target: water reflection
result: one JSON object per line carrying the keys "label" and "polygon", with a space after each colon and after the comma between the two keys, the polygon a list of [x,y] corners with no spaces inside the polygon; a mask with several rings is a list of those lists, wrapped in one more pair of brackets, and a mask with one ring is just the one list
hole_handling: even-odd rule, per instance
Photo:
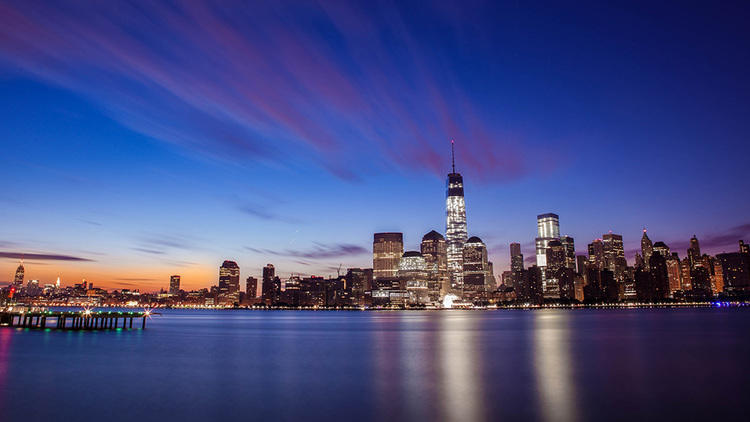
{"label": "water reflection", "polygon": [[575,384],[572,378],[573,366],[570,345],[571,331],[569,327],[570,311],[539,311],[534,314],[534,344],[533,353],[535,372],[540,405],[544,419],[550,421],[572,421],[579,420],[576,413]]}
{"label": "water reflection", "polygon": [[476,421],[484,419],[483,391],[480,387],[481,363],[482,357],[477,347],[477,334],[476,327],[478,318],[473,318],[468,311],[447,311],[441,312],[439,338],[442,394],[441,401],[443,412],[443,419],[451,421]]}
{"label": "water reflection", "polygon": [[434,347],[434,332],[427,316],[419,314],[399,313],[400,349],[402,389],[406,403],[406,420],[419,420],[434,419],[434,415],[430,412],[435,402],[434,386],[436,385]]}

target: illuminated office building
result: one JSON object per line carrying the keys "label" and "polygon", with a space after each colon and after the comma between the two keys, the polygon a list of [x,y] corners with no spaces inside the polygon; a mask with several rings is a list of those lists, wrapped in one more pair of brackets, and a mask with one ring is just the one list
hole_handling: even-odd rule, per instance
{"label": "illuminated office building", "polygon": [[522,271],[524,268],[523,255],[521,252],[521,245],[515,242],[510,244],[510,250],[511,272]]}
{"label": "illuminated office building", "polygon": [[610,233],[607,233],[602,236],[603,251],[605,268],[613,272],[616,281],[622,281],[622,277],[627,266],[627,263],[625,259],[623,241],[622,235]]}
{"label": "illuminated office building", "polygon": [[402,233],[394,232],[388,232],[384,233],[375,233],[373,243],[373,275],[375,279],[387,279],[397,277],[399,263],[403,254],[403,237]]}
{"label": "illuminated office building", "polygon": [[538,215],[537,218],[538,235],[535,240],[536,254],[536,261],[542,276],[544,293],[548,290],[546,280],[546,268],[547,264],[546,259],[546,252],[549,242],[553,240],[559,240],[560,235],[559,224],[559,218],[558,214],[549,213]]}
{"label": "illuminated office building", "polygon": [[535,241],[536,251],[536,258],[537,266],[541,268],[546,267],[546,251],[549,241],[559,239],[560,235],[559,226],[559,216],[552,213],[537,215],[538,236]]}
{"label": "illuminated office building", "polygon": [[275,267],[269,263],[262,269],[262,281],[261,294],[263,302],[267,305],[273,304],[280,296],[280,279],[275,274]]}
{"label": "illuminated office building", "polygon": [[21,286],[23,285],[24,277],[25,273],[25,269],[23,265],[23,261],[22,260],[16,270],[14,278],[14,285]]}
{"label": "illuminated office building", "polygon": [[687,251],[687,253],[691,268],[697,265],[701,265],[699,263],[701,256],[699,242],[695,234],[690,240],[690,245]]}
{"label": "illuminated office building", "polygon": [[[674,294],[674,292],[682,289],[681,276],[680,261],[676,253],[675,254],[667,255],[666,264],[668,276],[670,294]],[[658,251],[655,247],[654,252],[659,252],[661,255],[661,251]],[[657,245],[662,242],[657,242],[656,245]]]}
{"label": "illuminated office building", "polygon": [[588,246],[589,263],[595,267],[600,270],[604,269],[604,251],[603,244],[601,239],[596,239],[590,244]]}
{"label": "illuminated office building", "polygon": [[663,257],[667,257],[668,258],[672,255],[670,251],[670,248],[665,243],[661,241],[658,241],[653,244],[653,247],[651,253],[655,252],[659,252]]}
{"label": "illuminated office building", "polygon": [[563,247],[565,255],[565,267],[570,269],[575,270],[576,266],[575,248],[574,239],[570,236],[562,236],[560,239],[561,244]]}
{"label": "illuminated office building", "polygon": [[463,294],[467,299],[477,298],[491,287],[487,285],[488,279],[488,263],[487,250],[485,245],[479,237],[473,236],[468,239],[464,245],[463,254]]}
{"label": "illuminated office building", "polygon": [[251,276],[246,279],[246,297],[249,298],[257,298],[258,279],[254,277]]}
{"label": "illuminated office building", "polygon": [[461,291],[463,284],[463,252],[464,244],[467,240],[467,225],[463,181],[461,174],[457,173],[455,169],[455,162],[453,152],[453,141],[451,141],[452,151],[452,171],[448,176],[446,184],[446,233],[447,255],[447,266],[450,279],[451,287],[454,291]]}
{"label": "illuminated office building", "polygon": [[407,251],[401,257],[398,268],[398,277],[402,282],[406,289],[409,296],[409,303],[424,304],[429,301],[428,288],[428,272],[425,259],[421,253],[417,251]]}
{"label": "illuminated office building", "polygon": [[433,229],[422,238],[421,247],[421,253],[425,261],[426,267],[428,274],[428,288],[431,300],[437,300],[449,292],[450,288],[450,281],[447,268],[447,246],[444,236]]}
{"label": "illuminated office building", "polygon": [[172,275],[170,278],[169,293],[175,295],[173,294],[178,294],[180,290],[180,275]]}
{"label": "illuminated office building", "polygon": [[[641,255],[644,263],[648,267],[651,257],[654,251],[654,246],[652,242],[648,236],[645,228],[644,227],[641,242]],[[662,257],[666,257],[670,255],[664,254],[662,252]]]}
{"label": "illuminated office building", "polygon": [[219,269],[219,286],[220,292],[224,292],[232,294],[239,292],[240,287],[239,283],[240,269],[236,262],[225,260]]}

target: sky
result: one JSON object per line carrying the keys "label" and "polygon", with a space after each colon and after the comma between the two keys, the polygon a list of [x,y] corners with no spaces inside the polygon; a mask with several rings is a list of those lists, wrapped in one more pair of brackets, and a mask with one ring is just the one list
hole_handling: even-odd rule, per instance
{"label": "sky", "polygon": [[406,250],[418,249],[421,236],[433,229],[445,232],[445,178],[450,169],[450,139],[455,139],[457,169],[465,178],[468,232],[485,240],[497,274],[508,268],[509,242],[520,242],[527,260],[532,257],[537,213],[559,213],[562,233],[575,237],[577,251],[609,230],[623,235],[629,259],[638,247],[643,228],[684,256],[690,236],[697,235],[705,252],[736,251],[738,239],[750,240],[748,169],[748,117],[750,113],[750,32],[745,28],[750,14],[748,3],[624,2],[439,2],[292,2],[0,1],[0,282],[11,280],[21,254],[25,256],[26,278],[52,283],[59,275],[65,286],[86,279],[103,288],[166,289],[170,274],[182,274],[183,289],[197,289],[216,284],[222,260],[236,260],[243,277],[260,275],[262,265],[273,262],[279,274],[335,275],[338,267],[370,267],[373,232],[403,231]]}

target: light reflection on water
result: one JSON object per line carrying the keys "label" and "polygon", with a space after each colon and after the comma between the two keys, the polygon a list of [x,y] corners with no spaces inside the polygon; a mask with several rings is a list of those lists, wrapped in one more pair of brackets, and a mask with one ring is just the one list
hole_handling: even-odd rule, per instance
{"label": "light reflection on water", "polygon": [[571,335],[569,325],[569,320],[571,313],[563,313],[549,314],[544,311],[534,313],[534,363],[538,388],[540,405],[545,420],[566,422],[579,420],[576,414],[575,385],[571,377],[573,361],[570,348]]}
{"label": "light reflection on water", "polygon": [[477,350],[476,327],[478,321],[470,315],[450,311],[441,315],[439,352],[440,358],[442,394],[441,400],[443,408],[443,415],[450,421],[484,420],[483,414],[482,395],[479,367],[482,357]]}
{"label": "light reflection on water", "polygon": [[88,416],[109,421],[199,421],[243,418],[253,420],[352,420],[365,421],[438,420],[456,421],[517,420],[690,419],[714,418],[741,419],[748,388],[744,378],[749,371],[750,339],[745,335],[750,313],[742,310],[684,309],[676,310],[600,310],[393,312],[262,312],[168,311],[150,321],[148,330],[100,332],[42,331],[0,327],[0,420],[79,420]]}

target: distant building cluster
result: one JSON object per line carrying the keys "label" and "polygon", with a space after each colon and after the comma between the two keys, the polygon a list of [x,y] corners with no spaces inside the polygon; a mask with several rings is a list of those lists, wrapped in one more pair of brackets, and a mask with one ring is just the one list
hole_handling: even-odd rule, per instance
{"label": "distant building cluster", "polygon": [[325,308],[478,306],[512,304],[516,305],[553,303],[570,304],[644,303],[705,301],[722,298],[747,300],[750,296],[750,248],[740,239],[738,251],[711,256],[701,253],[698,239],[693,235],[683,259],[662,241],[652,242],[644,228],[641,240],[641,249],[631,267],[626,260],[622,235],[609,232],[588,244],[588,254],[577,256],[573,237],[561,235],[559,215],[552,213],[538,214],[534,264],[526,268],[520,243],[510,243],[510,268],[503,272],[499,285],[494,275],[493,263],[489,261],[486,244],[477,236],[468,236],[463,177],[455,171],[455,161],[446,181],[446,224],[445,235],[433,230],[423,236],[418,250],[404,250],[403,234],[399,232],[374,233],[371,268],[350,268],[334,277],[292,276],[282,281],[272,263],[264,266],[260,280],[251,276],[246,278],[244,292],[240,284],[240,267],[235,261],[225,260],[218,269],[218,285],[188,293],[180,288],[180,275],[171,275],[168,290],[153,294],[142,294],[137,290],[106,291],[84,281],[71,287],[61,287],[60,283],[40,285],[36,279],[24,284],[25,269],[22,261],[17,269],[12,285],[0,290],[0,300],[53,305],[121,305],[232,306]]}

